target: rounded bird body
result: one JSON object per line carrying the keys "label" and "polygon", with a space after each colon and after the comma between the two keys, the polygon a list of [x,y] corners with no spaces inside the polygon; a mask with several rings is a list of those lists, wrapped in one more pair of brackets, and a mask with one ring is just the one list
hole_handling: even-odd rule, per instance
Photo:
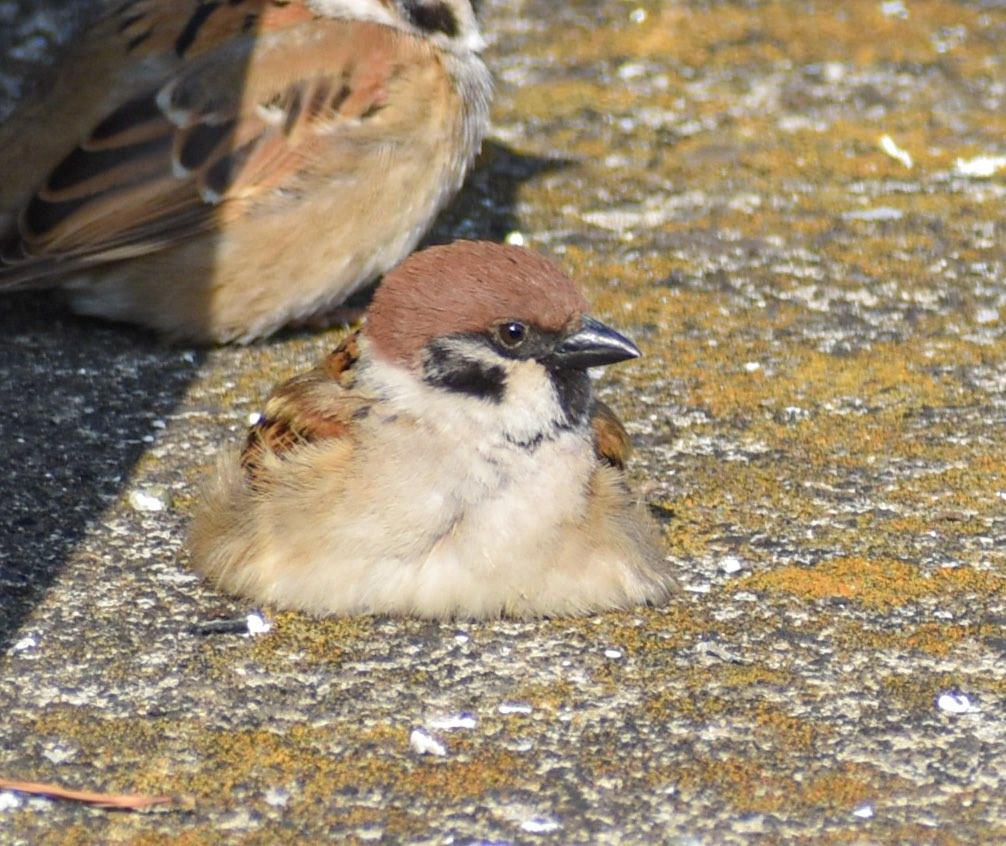
{"label": "rounded bird body", "polygon": [[206,342],[249,341],[330,310],[410,253],[440,210],[458,190],[487,130],[491,80],[478,52],[482,44],[469,0],[242,0],[226,3],[135,0],[118,4],[82,33],[61,63],[53,84],[0,127],[0,170],[11,175],[0,189],[0,288],[61,287],[79,313],[145,325],[174,338]]}
{"label": "rounded bird body", "polygon": [[654,524],[628,491],[622,466],[628,451],[627,434],[610,410],[594,397],[586,367],[613,363],[639,354],[630,341],[586,315],[586,300],[554,264],[525,249],[484,243],[461,242],[417,253],[388,275],[375,296],[364,327],[313,370],[277,387],[239,457],[226,456],[196,515],[190,539],[195,566],[223,589],[269,603],[325,614],[380,613],[413,614],[432,618],[567,615],[664,600],[673,588]]}

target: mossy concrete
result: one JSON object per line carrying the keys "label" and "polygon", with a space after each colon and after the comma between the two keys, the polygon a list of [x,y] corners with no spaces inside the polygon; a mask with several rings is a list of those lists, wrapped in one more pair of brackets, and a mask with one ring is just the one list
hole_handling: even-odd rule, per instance
{"label": "mossy concrete", "polygon": [[[0,447],[6,455],[0,519],[1,775],[98,790],[177,794],[176,809],[131,815],[0,794],[0,841],[14,843],[263,843],[337,839],[390,842],[988,843],[1006,840],[1006,376],[1006,167],[984,177],[967,170],[976,156],[1006,156],[1006,8],[984,2],[544,2],[482,3],[489,59],[498,81],[492,138],[465,188],[431,238],[523,236],[526,243],[555,257],[586,289],[598,313],[637,340],[646,357],[604,373],[599,390],[625,419],[638,447],[631,474],[661,525],[683,592],[671,606],[570,621],[445,623],[367,618],[323,621],[265,609],[273,631],[257,638],[200,633],[203,622],[242,614],[246,607],[201,585],[188,569],[183,534],[201,480],[275,382],[306,367],[337,343],[343,330],[292,333],[252,348],[205,351],[165,348],[137,331],[75,320],[47,295],[0,298]],[[414,752],[409,735],[418,727],[446,746],[444,757]]]}

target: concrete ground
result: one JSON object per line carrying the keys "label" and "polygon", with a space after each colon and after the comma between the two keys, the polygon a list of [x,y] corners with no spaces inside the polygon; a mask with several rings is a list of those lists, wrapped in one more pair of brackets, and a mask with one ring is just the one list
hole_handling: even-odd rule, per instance
{"label": "concrete ground", "polygon": [[[165,347],[138,331],[73,318],[48,294],[0,297],[0,729],[0,775],[82,789],[180,796],[176,804],[148,813],[120,813],[0,791],[0,842],[13,844],[379,841],[389,843],[994,843],[1006,841],[1006,279],[1006,9],[1001,2],[552,2],[486,0],[481,13],[498,87],[491,138],[464,191],[430,238],[523,236],[527,244],[554,257],[586,288],[598,314],[637,340],[645,358],[607,371],[600,391],[625,419],[638,447],[631,477],[662,524],[667,554],[684,588],[670,606],[569,621],[452,623],[366,618],[323,621],[261,608],[273,628],[256,637],[213,630],[251,609],[202,585],[188,568],[183,534],[201,480],[275,382],[305,368],[337,343],[343,332],[290,333],[258,346],[206,351]],[[13,60],[0,78],[0,107],[14,102],[22,69],[48,42],[26,24],[0,45]],[[58,41],[70,19],[65,10],[37,25]],[[3,2],[0,21],[6,21],[26,3]]]}

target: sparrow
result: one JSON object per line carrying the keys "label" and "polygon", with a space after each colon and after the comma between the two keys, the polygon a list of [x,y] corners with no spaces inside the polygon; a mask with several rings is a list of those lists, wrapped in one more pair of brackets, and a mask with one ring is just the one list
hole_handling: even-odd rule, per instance
{"label": "sparrow", "polygon": [[386,276],[376,292],[362,327],[313,369],[275,388],[239,455],[225,455],[195,512],[188,539],[193,566],[219,588],[263,603],[326,615],[383,614],[445,619],[576,615],[667,600],[673,589],[656,525],[628,489],[624,469],[630,438],[614,413],[594,396],[588,368],[613,364],[641,354],[627,338],[589,316],[585,297],[553,262],[526,248],[493,243],[460,241],[417,252]]}
{"label": "sparrow", "polygon": [[479,54],[483,44],[469,0],[102,0],[102,13],[78,36],[40,89],[0,129],[0,289],[61,287],[77,313],[147,326],[173,339],[204,343],[251,342],[291,323],[303,323],[328,312],[411,253],[442,207],[458,191],[487,131],[492,79]]}

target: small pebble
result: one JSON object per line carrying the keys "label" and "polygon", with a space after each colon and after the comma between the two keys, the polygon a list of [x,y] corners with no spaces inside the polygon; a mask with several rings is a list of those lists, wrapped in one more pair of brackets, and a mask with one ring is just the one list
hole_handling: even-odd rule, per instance
{"label": "small pebble", "polygon": [[903,212],[897,209],[886,206],[881,206],[862,210],[846,212],[841,215],[842,220],[857,220],[870,222],[875,221],[887,221],[900,220],[903,216]]}
{"label": "small pebble", "polygon": [[264,796],[265,802],[272,807],[278,807],[276,808],[286,807],[290,798],[290,791],[283,787],[271,787],[266,790]]}
{"label": "small pebble", "polygon": [[429,754],[441,757],[446,756],[447,750],[445,746],[423,730],[418,728],[411,731],[410,738],[410,745],[413,750],[419,754]]}
{"label": "small pebble", "polygon": [[530,704],[522,702],[503,702],[498,707],[499,714],[530,714],[534,711]]}
{"label": "small pebble", "polygon": [[970,159],[957,158],[953,169],[957,175],[976,178],[989,178],[995,175],[1000,169],[1006,169],[1006,156],[979,155]]}
{"label": "small pebble", "polygon": [[728,575],[732,575],[744,569],[740,559],[733,555],[728,555],[722,559],[719,565],[719,569],[724,573]]}
{"label": "small pebble", "polygon": [[7,811],[19,808],[21,805],[21,800],[17,793],[10,791],[0,791],[0,812]]}
{"label": "small pebble", "polygon": [[970,712],[973,708],[972,704],[968,696],[962,693],[946,692],[937,697],[937,706],[945,712],[953,714],[962,714]]}
{"label": "small pebble", "polygon": [[884,134],[879,140],[879,145],[881,149],[885,154],[899,162],[908,169],[913,168],[913,160],[910,154],[905,150],[899,147],[890,135]]}
{"label": "small pebble", "polygon": [[880,5],[882,14],[886,17],[890,18],[905,19],[909,17],[908,11],[904,4],[903,0],[884,0]]}
{"label": "small pebble", "polygon": [[535,816],[521,822],[520,828],[524,831],[530,833],[540,834],[551,833],[561,829],[560,823],[550,818],[542,816]]}
{"label": "small pebble", "polygon": [[129,491],[128,500],[131,507],[137,511],[151,513],[163,511],[168,507],[169,499],[167,491],[162,486],[153,486]]}
{"label": "small pebble", "polygon": [[272,627],[270,622],[259,612],[253,612],[248,614],[246,619],[247,627],[247,635],[251,637],[262,635],[268,633]]}
{"label": "small pebble", "polygon": [[460,714],[435,717],[429,720],[429,724],[431,728],[438,730],[472,729],[477,726],[477,718],[471,714],[466,712]]}

